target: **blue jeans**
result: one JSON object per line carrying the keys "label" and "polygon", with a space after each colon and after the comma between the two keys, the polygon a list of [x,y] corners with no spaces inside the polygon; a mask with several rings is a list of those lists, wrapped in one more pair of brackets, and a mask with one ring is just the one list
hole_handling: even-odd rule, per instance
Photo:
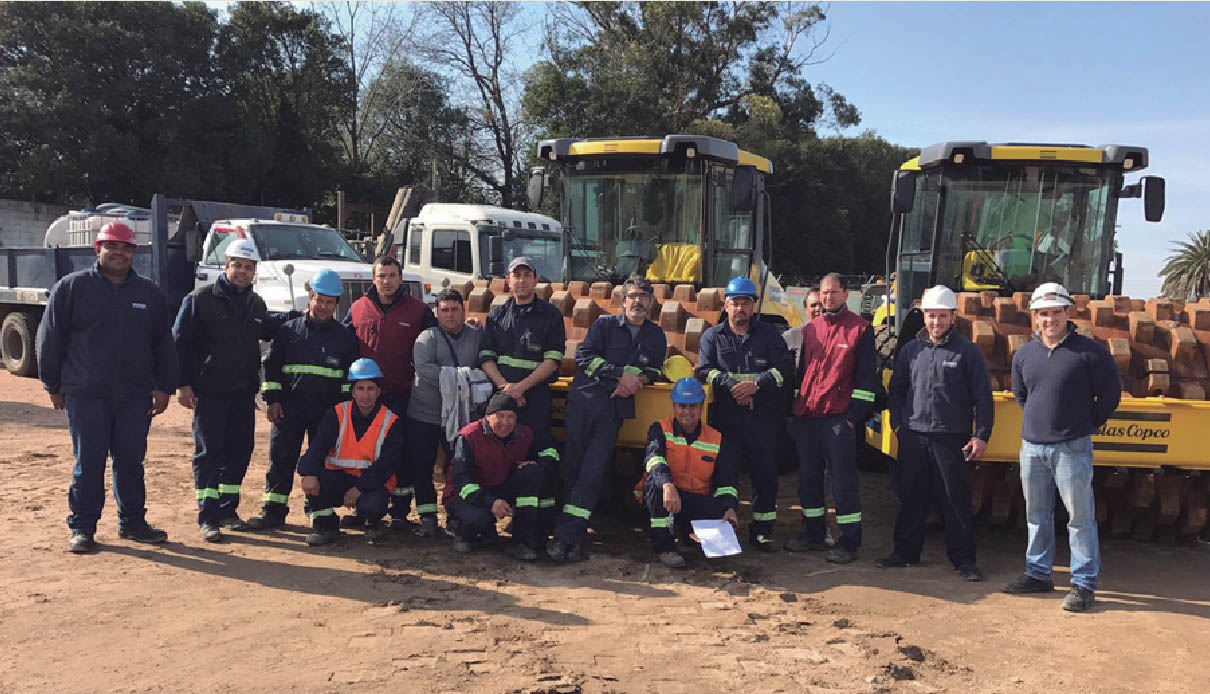
{"label": "blue jeans", "polygon": [[1026,503],[1028,538],[1025,575],[1041,580],[1050,580],[1055,552],[1054,521],[1053,509],[1056,487],[1069,515],[1068,528],[1072,584],[1091,590],[1096,590],[1100,564],[1099,544],[1092,483],[1093,475],[1093,446],[1089,436],[1057,443],[1039,444],[1023,441],[1019,456],[1021,481]]}
{"label": "blue jeans", "polygon": [[73,395],[66,396],[66,409],[75,462],[68,498],[71,513],[66,520],[70,529],[94,533],[105,501],[104,479],[107,461],[112,457],[113,492],[118,508],[119,528],[137,528],[145,523],[145,492],[143,464],[150,421],[151,396],[117,398]]}

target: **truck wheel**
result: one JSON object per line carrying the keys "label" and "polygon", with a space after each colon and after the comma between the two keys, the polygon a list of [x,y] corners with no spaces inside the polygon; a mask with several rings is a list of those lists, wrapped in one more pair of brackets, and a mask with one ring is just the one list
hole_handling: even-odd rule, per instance
{"label": "truck wheel", "polygon": [[35,341],[37,329],[37,321],[27,313],[19,312],[11,312],[6,316],[0,329],[0,348],[6,369],[17,376],[31,377],[37,374]]}

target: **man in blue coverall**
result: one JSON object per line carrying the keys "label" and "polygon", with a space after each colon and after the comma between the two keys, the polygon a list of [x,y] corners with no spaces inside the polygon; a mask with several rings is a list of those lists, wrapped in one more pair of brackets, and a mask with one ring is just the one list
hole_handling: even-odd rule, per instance
{"label": "man in blue coverall", "polygon": [[66,409],[76,462],[68,496],[71,513],[66,520],[71,532],[69,550],[77,554],[96,550],[94,536],[104,503],[104,474],[108,457],[113,456],[114,497],[118,507],[120,537],[147,543],[162,543],[168,535],[145,521],[144,459],[150,420],[165,410],[178,382],[178,363],[170,332],[170,315],[166,299],[155,283],[137,274],[131,266],[136,246],[134,231],[122,222],[110,222],[101,228],[94,243],[97,265],[65,276],[52,287],[41,325],[38,355],[40,377],[55,409]]}
{"label": "man in blue coverall", "polygon": [[569,391],[565,413],[567,436],[563,472],[565,484],[564,506],[554,532],[554,540],[547,545],[547,554],[555,561],[575,562],[583,558],[582,546],[591,513],[598,502],[623,420],[635,417],[634,393],[660,378],[667,347],[664,332],[648,318],[653,299],[652,284],[641,276],[633,274],[623,285],[623,312],[616,316],[602,316],[594,322],[576,352],[577,372]]}
{"label": "man in blue coverall", "polygon": [[793,374],[793,360],[779,330],[755,317],[757,288],[747,277],[734,277],[725,289],[726,321],[707,330],[701,337],[697,373],[699,379],[714,386],[714,403],[710,410],[711,424],[721,432],[728,445],[736,447],[746,462],[753,489],[753,516],[748,535],[749,542],[760,551],[775,552],[779,549],[772,538],[775,523],[778,480],[777,467],[777,440],[784,423],[785,413],[781,389],[787,376]]}

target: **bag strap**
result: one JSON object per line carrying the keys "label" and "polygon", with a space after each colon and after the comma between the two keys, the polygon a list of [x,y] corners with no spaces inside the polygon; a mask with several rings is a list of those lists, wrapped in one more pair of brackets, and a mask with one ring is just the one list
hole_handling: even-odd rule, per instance
{"label": "bag strap", "polygon": [[453,344],[443,328],[439,326],[435,326],[435,330],[439,332],[444,339],[447,345],[454,363],[454,367],[461,367]]}

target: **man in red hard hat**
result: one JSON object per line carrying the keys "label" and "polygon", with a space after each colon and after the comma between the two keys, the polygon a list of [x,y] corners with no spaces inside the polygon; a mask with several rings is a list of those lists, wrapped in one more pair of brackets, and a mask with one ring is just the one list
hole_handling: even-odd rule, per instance
{"label": "man in red hard hat", "polygon": [[118,508],[120,537],[148,543],[164,542],[167,533],[152,527],[145,521],[143,464],[150,420],[165,410],[178,382],[178,362],[170,330],[171,319],[166,298],[154,282],[137,274],[131,266],[136,246],[134,231],[123,222],[110,222],[101,228],[94,243],[97,265],[65,276],[52,287],[41,326],[38,355],[39,375],[55,409],[66,409],[76,459],[68,499],[71,512],[66,521],[72,533],[68,550],[79,554],[95,550],[94,533],[104,505],[106,460],[113,458],[114,495]]}

